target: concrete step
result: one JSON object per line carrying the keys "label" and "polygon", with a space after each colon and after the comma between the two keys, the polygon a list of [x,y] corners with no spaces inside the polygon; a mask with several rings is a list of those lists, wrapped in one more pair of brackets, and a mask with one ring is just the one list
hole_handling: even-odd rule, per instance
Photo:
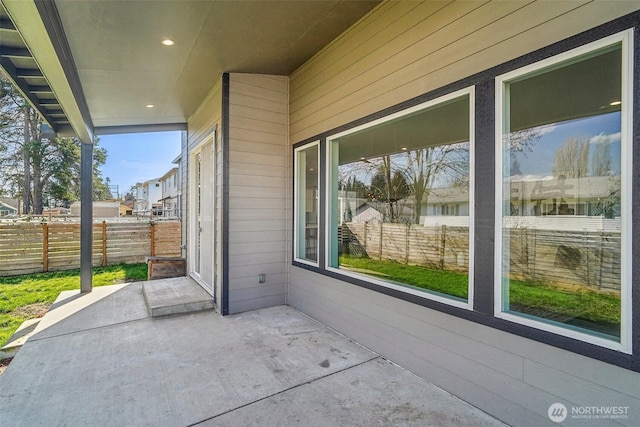
{"label": "concrete step", "polygon": [[156,317],[177,314],[182,314],[211,309],[214,309],[214,304],[213,297],[209,294],[197,283],[192,279],[188,277],[173,278],[148,281],[143,283],[143,294],[148,311],[151,317]]}
{"label": "concrete step", "polygon": [[13,357],[22,346],[29,338],[35,332],[36,328],[41,320],[41,318],[36,318],[34,319],[26,320],[14,333],[0,350],[0,359],[9,357]]}

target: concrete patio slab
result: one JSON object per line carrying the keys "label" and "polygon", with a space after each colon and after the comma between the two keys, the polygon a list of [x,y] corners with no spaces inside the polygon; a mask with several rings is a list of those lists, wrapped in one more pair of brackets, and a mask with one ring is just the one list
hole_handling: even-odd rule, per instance
{"label": "concrete patio slab", "polygon": [[48,338],[72,333],[147,318],[148,314],[142,296],[142,281],[129,284],[95,287],[91,293],[81,295],[78,290],[61,292],[57,299],[38,325],[33,335],[40,339]]}
{"label": "concrete patio slab", "polygon": [[0,357],[6,357],[13,356],[22,346],[35,331],[37,326],[41,319],[39,317],[34,319],[30,319],[22,323],[20,327],[15,331],[2,348],[0,348]]}
{"label": "concrete patio slab", "polygon": [[194,312],[214,308],[213,298],[200,286],[192,279],[188,277],[173,278],[143,282],[143,292],[145,300],[149,313],[153,317]]}
{"label": "concrete patio slab", "polygon": [[[457,419],[466,425],[503,425],[487,415],[402,369],[290,307],[280,306],[223,318],[212,310],[178,316],[152,318],[146,313],[140,283],[105,289],[102,295],[69,296],[42,320],[50,325],[29,339],[0,378],[0,425],[23,426],[45,425],[92,426],[287,425],[299,423],[310,425],[452,425]],[[57,310],[66,309],[73,304],[78,310],[68,310],[65,318]],[[46,317],[51,315],[59,317],[56,323]]]}
{"label": "concrete patio slab", "polygon": [[202,427],[235,426],[290,426],[303,424],[308,427],[345,426],[496,426],[496,420],[485,414],[479,414],[477,409],[439,388],[425,382],[409,372],[382,358],[378,358],[286,391],[263,400],[216,417],[199,424]]}

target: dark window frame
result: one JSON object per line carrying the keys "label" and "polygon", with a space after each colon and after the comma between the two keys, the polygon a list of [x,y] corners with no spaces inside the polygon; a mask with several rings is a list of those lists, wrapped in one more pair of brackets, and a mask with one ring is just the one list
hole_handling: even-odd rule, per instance
{"label": "dark window frame", "polygon": [[[291,262],[293,266],[454,316],[634,371],[640,372],[640,284],[640,262],[636,261],[631,265],[632,321],[632,350],[630,354],[494,317],[494,297],[495,178],[495,121],[496,117],[495,78],[501,75],[629,29],[633,29],[632,116],[632,157],[633,168],[631,172],[632,235],[640,236],[640,11],[638,11],[455,82],[299,142],[293,145],[292,151],[311,142],[320,141],[320,201],[319,238],[319,267],[296,262],[292,257]],[[473,301],[473,311],[399,291],[325,269],[326,244],[325,227],[327,166],[326,162],[327,138],[333,135],[384,117],[419,104],[433,100],[469,86],[475,86],[474,130],[475,134],[475,222],[474,235],[475,245],[473,279],[474,286]],[[632,260],[640,260],[640,238],[632,241]]]}

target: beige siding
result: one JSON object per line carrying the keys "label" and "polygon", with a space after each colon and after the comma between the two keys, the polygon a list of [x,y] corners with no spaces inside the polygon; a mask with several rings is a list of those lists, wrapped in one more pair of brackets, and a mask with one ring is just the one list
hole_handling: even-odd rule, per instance
{"label": "beige siding", "polygon": [[638,9],[638,2],[580,1],[538,2],[462,2],[385,2],[365,19],[357,24],[291,75],[290,139],[294,143],[482,71],[631,12]]}
{"label": "beige siding", "polygon": [[[602,405],[628,406],[630,411],[640,407],[640,374],[623,369],[553,347],[434,311],[397,299],[293,267],[290,276],[289,303],[302,311],[461,398],[512,425],[523,426],[553,425],[547,417],[547,408],[556,401],[568,402],[577,406]],[[623,425],[636,425],[635,415],[626,420],[618,420]]]}
{"label": "beige siding", "polygon": [[[286,283],[287,214],[288,204],[287,194],[289,169],[288,148],[288,77],[242,74],[230,74],[229,133],[229,312],[233,313],[285,303]],[[265,273],[266,283],[258,284],[258,276]]]}
{"label": "beige siding", "polygon": [[[290,76],[290,143],[296,143],[529,53],[639,9],[638,2],[584,1],[530,2],[525,1],[487,2],[454,1],[450,2],[384,2]],[[573,353],[432,310],[299,268],[289,267],[288,303],[511,425],[526,426],[554,425],[547,416],[549,405],[559,401],[577,405],[609,405],[640,408],[640,374]],[[637,425],[637,415],[617,421],[623,425]]]}

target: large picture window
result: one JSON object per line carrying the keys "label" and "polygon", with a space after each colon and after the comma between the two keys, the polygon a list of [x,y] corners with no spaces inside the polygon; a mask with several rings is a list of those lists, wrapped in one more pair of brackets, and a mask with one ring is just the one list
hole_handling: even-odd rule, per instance
{"label": "large picture window", "polygon": [[472,118],[473,90],[465,90],[394,114],[328,138],[328,181],[327,268],[385,286],[467,308],[472,304],[470,270],[473,259],[470,228],[473,223],[472,176],[473,143]]}
{"label": "large picture window", "polygon": [[630,102],[630,31],[603,40],[499,77],[496,81],[497,98],[496,113],[498,149],[497,159],[496,316],[611,348],[630,352],[630,194],[631,160]]}
{"label": "large picture window", "polygon": [[318,202],[319,190],[319,146],[317,142],[300,148],[295,151],[295,171],[296,179],[295,202],[296,209],[295,224],[295,258],[299,261],[317,265],[318,259],[318,238],[319,206]]}

